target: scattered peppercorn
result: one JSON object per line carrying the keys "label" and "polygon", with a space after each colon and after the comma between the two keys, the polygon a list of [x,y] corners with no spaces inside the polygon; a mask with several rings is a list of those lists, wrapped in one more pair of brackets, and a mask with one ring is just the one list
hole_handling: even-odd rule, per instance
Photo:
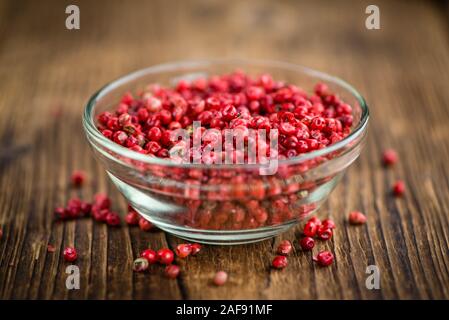
{"label": "scattered peppercorn", "polygon": [[143,231],[148,231],[152,230],[154,226],[153,225],[151,222],[142,217],[140,217],[138,224],[139,224],[139,228]]}
{"label": "scattered peppercorn", "polygon": [[86,177],[85,171],[77,170],[72,173],[71,178],[72,185],[76,187],[80,187],[84,184]]}
{"label": "scattered peppercorn", "polygon": [[365,215],[362,212],[358,211],[353,211],[349,213],[349,215],[348,219],[350,224],[355,225],[360,225],[365,223],[367,219]]}
{"label": "scattered peppercorn", "polygon": [[142,251],[140,255],[140,257],[144,258],[150,263],[148,264],[153,264],[157,262],[157,253],[153,250],[149,249],[145,249],[147,250]]}
{"label": "scattered peppercorn", "polygon": [[77,253],[76,249],[73,247],[66,247],[63,252],[64,259],[69,262],[72,262],[76,260],[78,256]]}
{"label": "scattered peppercorn", "polygon": [[281,269],[285,268],[288,264],[288,260],[286,256],[283,256],[279,255],[274,258],[272,262],[272,266],[277,269]]}
{"label": "scattered peppercorn", "polygon": [[405,183],[403,181],[399,180],[393,186],[393,194],[397,197],[402,197],[405,192]]}
{"label": "scattered peppercorn", "polygon": [[305,237],[300,240],[300,244],[301,248],[305,251],[309,251],[312,250],[315,244],[315,242],[313,238],[311,237]]}
{"label": "scattered peppercorn", "polygon": [[398,156],[396,151],[392,149],[386,149],[383,153],[382,158],[383,164],[386,166],[390,166],[395,164],[398,160]]}
{"label": "scattered peppercorn", "polygon": [[125,219],[125,220],[127,224],[132,226],[140,224],[139,223],[139,221],[140,217],[138,213],[134,211],[130,211],[126,214]]}
{"label": "scattered peppercorn", "polygon": [[47,246],[47,252],[52,253],[56,251],[56,249],[53,245],[49,244]]}
{"label": "scattered peppercorn", "polygon": [[277,249],[277,253],[281,255],[289,255],[292,250],[292,246],[291,242],[287,240],[283,240],[279,245]]}
{"label": "scattered peppercorn", "polygon": [[228,274],[224,271],[218,271],[215,275],[213,279],[213,283],[217,286],[221,286],[225,284],[226,283],[228,278]]}
{"label": "scattered peppercorn", "polygon": [[197,243],[193,243],[191,246],[191,255],[195,255],[199,253],[200,252],[202,247],[201,245]]}
{"label": "scattered peppercorn", "polygon": [[327,266],[331,265],[334,259],[334,257],[332,253],[328,251],[322,251],[318,253],[318,255],[313,259],[321,266]]}
{"label": "scattered peppercorn", "polygon": [[172,264],[167,266],[166,266],[165,270],[165,274],[167,278],[173,279],[177,278],[180,272],[180,270],[179,266]]}
{"label": "scattered peppercorn", "polygon": [[192,250],[192,245],[190,244],[181,244],[177,246],[175,251],[177,256],[181,258],[184,258],[191,254]]}
{"label": "scattered peppercorn", "polygon": [[318,228],[317,235],[320,240],[328,240],[332,237],[333,233],[331,228],[329,228],[325,225],[323,225]]}
{"label": "scattered peppercorn", "polygon": [[172,263],[174,259],[174,255],[173,251],[167,248],[163,248],[157,251],[157,259],[159,263],[168,265]]}
{"label": "scattered peppercorn", "polygon": [[137,258],[133,263],[133,270],[137,272],[143,272],[147,270],[149,266],[149,263],[147,259],[143,258]]}

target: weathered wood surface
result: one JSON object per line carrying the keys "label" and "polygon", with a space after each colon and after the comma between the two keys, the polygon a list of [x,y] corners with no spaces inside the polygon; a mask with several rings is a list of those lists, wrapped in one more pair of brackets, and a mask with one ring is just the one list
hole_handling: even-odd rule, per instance
{"label": "weathered wood surface", "polygon": [[[251,299],[374,299],[449,298],[449,194],[449,82],[448,9],[440,3],[405,1],[376,1],[381,11],[381,30],[369,31],[365,28],[367,2],[343,1],[195,1],[130,1],[75,1],[81,9],[81,30],[72,32],[65,28],[65,1],[0,1],[0,225],[4,232],[0,244],[0,298],[55,299],[156,299],[246,298]],[[295,62],[337,75],[354,84],[365,96],[371,108],[370,132],[365,150],[320,211],[321,216],[329,215],[339,223],[333,240],[324,245],[336,254],[336,262],[331,268],[316,268],[310,254],[295,250],[287,269],[281,272],[271,270],[269,266],[275,246],[282,239],[297,239],[299,230],[292,230],[279,238],[255,244],[230,247],[207,247],[200,256],[179,263],[184,271],[178,280],[167,281],[158,270],[151,274],[134,274],[130,262],[145,247],[175,246],[180,240],[160,232],[144,233],[134,228],[109,229],[88,219],[56,224],[51,217],[53,208],[75,194],[89,200],[96,191],[106,191],[114,196],[116,209],[124,213],[125,203],[93,158],[82,132],[81,114],[87,98],[107,81],[139,68],[166,61],[210,57],[267,58]],[[75,244],[80,253],[81,289],[70,291],[65,288],[65,265],[60,252],[68,244]],[[387,171],[379,165],[379,155],[385,147],[396,147],[401,157],[399,165]],[[89,183],[80,191],[71,190],[67,183],[73,169],[85,169],[89,174]],[[366,266],[376,264],[381,271],[381,289],[369,291],[365,288]],[[350,227],[344,222],[346,214],[353,209],[363,210],[368,216],[368,223],[361,227]],[[406,182],[408,189],[405,199],[393,199],[389,193],[390,185],[399,177]],[[219,268],[230,273],[230,282],[220,289],[210,285],[210,279]],[[56,245],[56,253],[47,253],[47,243]]]}

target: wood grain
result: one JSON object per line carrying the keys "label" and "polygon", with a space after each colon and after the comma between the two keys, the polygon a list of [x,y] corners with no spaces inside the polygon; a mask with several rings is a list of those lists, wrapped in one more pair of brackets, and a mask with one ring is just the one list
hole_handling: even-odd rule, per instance
{"label": "wood grain", "polygon": [[[370,31],[365,28],[365,9],[369,2],[337,1],[132,1],[76,1],[81,11],[81,30],[70,31],[65,28],[65,1],[0,1],[0,225],[4,232],[0,244],[0,299],[395,299],[449,299],[449,193],[449,89],[448,6],[431,2],[399,1],[377,1],[381,14],[381,29]],[[316,268],[309,254],[295,249],[288,268],[280,273],[269,268],[275,246],[282,239],[297,240],[300,230],[293,229],[278,238],[255,244],[229,247],[206,247],[200,256],[179,263],[183,271],[179,280],[167,281],[156,267],[150,274],[134,274],[131,269],[131,261],[145,247],[175,246],[180,240],[161,232],[144,233],[134,228],[109,229],[88,219],[61,223],[52,221],[54,205],[65,203],[72,194],[89,199],[98,191],[106,191],[113,196],[115,210],[125,213],[126,204],[91,154],[81,129],[81,114],[88,97],[104,83],[136,69],[166,61],[212,57],[266,58],[295,62],[337,75],[352,83],[364,94],[371,108],[370,132],[365,150],[320,211],[320,216],[331,216],[338,224],[333,240],[323,245],[335,253],[336,262],[331,268]],[[81,289],[68,291],[65,286],[65,264],[60,253],[66,245],[76,245],[80,253]],[[388,146],[398,150],[402,161],[388,171],[380,166],[379,155]],[[84,169],[90,174],[88,184],[80,191],[72,190],[67,183],[73,169]],[[381,273],[381,290],[367,290],[365,268],[372,264],[378,265]],[[368,216],[368,223],[361,227],[349,227],[345,221],[346,214],[353,209],[363,210]],[[395,179],[404,179],[408,192],[404,199],[395,199],[388,193]],[[209,280],[218,269],[228,270],[230,282],[220,289],[211,285]],[[56,253],[47,253],[48,242],[56,246]]]}

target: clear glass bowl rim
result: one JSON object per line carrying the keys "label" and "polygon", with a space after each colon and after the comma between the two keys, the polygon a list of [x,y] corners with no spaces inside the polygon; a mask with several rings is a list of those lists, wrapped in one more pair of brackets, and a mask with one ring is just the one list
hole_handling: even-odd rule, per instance
{"label": "clear glass bowl rim", "polygon": [[359,123],[348,136],[336,143],[321,149],[306,153],[289,159],[279,160],[278,165],[292,165],[316,158],[338,150],[344,147],[354,141],[365,132],[368,123],[369,115],[369,108],[361,94],[350,84],[339,78],[304,66],[291,63],[271,60],[227,59],[209,59],[207,60],[188,60],[159,64],[135,71],[110,82],[104,86],[91,96],[86,105],[83,116],[83,126],[89,138],[93,138],[102,146],[118,155],[133,160],[148,164],[182,168],[201,169],[257,169],[267,165],[259,164],[215,164],[209,165],[190,163],[176,163],[163,158],[152,157],[131,150],[113,142],[104,136],[97,128],[95,124],[95,119],[92,117],[97,101],[114,89],[126,83],[134,80],[145,75],[171,71],[172,72],[182,68],[204,68],[219,64],[224,65],[235,65],[235,67],[249,65],[261,67],[279,68],[291,71],[303,73],[313,77],[333,83],[345,89],[353,95],[357,100],[362,110],[362,114]]}

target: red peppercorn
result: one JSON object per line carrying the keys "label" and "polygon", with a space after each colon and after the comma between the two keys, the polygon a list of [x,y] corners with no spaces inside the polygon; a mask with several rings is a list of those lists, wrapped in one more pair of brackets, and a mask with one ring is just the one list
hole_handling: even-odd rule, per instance
{"label": "red peppercorn", "polygon": [[199,253],[200,252],[202,247],[201,245],[197,243],[193,243],[191,246],[191,255],[195,255]]}
{"label": "red peppercorn", "polygon": [[336,227],[335,222],[333,220],[329,219],[326,219],[322,221],[322,226],[326,227],[324,228],[335,229]]}
{"label": "red peppercorn", "polygon": [[363,224],[365,223],[367,219],[365,215],[359,211],[353,211],[349,213],[349,217],[348,219],[350,224],[357,225]]}
{"label": "red peppercorn", "polygon": [[139,228],[143,231],[148,231],[152,230],[154,226],[153,225],[151,222],[142,217],[139,220],[138,225],[139,223]]}
{"label": "red peppercorn", "polygon": [[47,252],[52,253],[53,253],[57,250],[56,249],[53,245],[49,244],[47,246]]}
{"label": "red peppercorn", "polygon": [[138,225],[140,217],[138,213],[134,211],[130,211],[126,214],[125,218],[125,222],[129,225]]}
{"label": "red peppercorn", "polygon": [[180,270],[179,266],[172,264],[167,266],[166,265],[165,272],[165,276],[168,278],[173,279],[177,278],[180,272]]}
{"label": "red peppercorn", "polygon": [[395,164],[398,160],[398,156],[395,150],[391,149],[388,149],[384,151],[382,157],[383,164],[386,166],[390,166]]}
{"label": "red peppercorn", "polygon": [[328,251],[322,251],[313,259],[321,266],[327,266],[331,265],[334,259],[334,257],[332,253]]}
{"label": "red peppercorn", "polygon": [[77,253],[75,248],[73,247],[66,247],[63,252],[64,259],[69,262],[72,262],[76,260],[77,258]]}
{"label": "red peppercorn", "polygon": [[78,187],[82,186],[84,182],[86,177],[84,171],[77,170],[73,172],[71,177],[72,185],[76,187]]}
{"label": "red peppercorn", "polygon": [[312,217],[307,221],[313,223],[318,226],[320,226],[322,223],[320,219],[318,217],[314,216]]}
{"label": "red peppercorn", "polygon": [[161,139],[162,135],[162,132],[160,128],[156,127],[152,127],[148,132],[147,136],[150,141],[154,141],[157,142]]}
{"label": "red peppercorn", "polygon": [[177,256],[181,258],[184,258],[191,254],[192,250],[192,245],[190,244],[181,244],[177,246],[175,251]]}
{"label": "red peppercorn", "polygon": [[300,240],[300,245],[303,250],[306,251],[312,250],[315,244],[315,242],[313,238],[309,237],[305,237]]}
{"label": "red peppercorn", "polygon": [[292,250],[292,246],[291,242],[287,240],[283,240],[279,245],[277,249],[277,253],[281,255],[289,255]]}
{"label": "red peppercorn", "polygon": [[106,216],[106,223],[110,226],[119,226],[121,222],[120,220],[120,216],[116,213],[112,212],[108,212],[108,214]]}
{"label": "red peppercorn", "polygon": [[403,181],[397,181],[393,186],[393,194],[397,197],[402,197],[405,192],[405,185]]}
{"label": "red peppercorn", "polygon": [[142,251],[140,255],[140,257],[145,258],[148,262],[149,264],[153,264],[157,262],[157,253],[153,250],[149,249],[145,249],[147,250]]}
{"label": "red peppercorn", "polygon": [[99,193],[94,196],[94,205],[101,209],[109,209],[111,204],[111,202],[107,195],[103,193]]}
{"label": "red peppercorn", "polygon": [[277,256],[273,259],[272,264],[272,266],[277,269],[281,269],[286,267],[288,263],[287,257],[285,256]]}
{"label": "red peppercorn", "polygon": [[63,220],[67,218],[68,216],[66,212],[66,209],[62,207],[58,207],[54,209],[54,213],[56,218]]}
{"label": "red peppercorn", "polygon": [[225,284],[226,283],[228,278],[228,274],[224,271],[218,271],[215,275],[213,279],[213,283],[217,286],[221,286]]}
{"label": "red peppercorn", "polygon": [[92,209],[92,205],[91,204],[86,202],[82,202],[81,207],[81,212],[85,215],[86,215],[90,214]]}
{"label": "red peppercorn", "polygon": [[173,251],[167,248],[163,248],[157,251],[157,258],[159,263],[168,265],[172,263],[174,259],[174,255]]}
{"label": "red peppercorn", "polygon": [[313,237],[316,235],[319,226],[312,221],[308,221],[304,227],[303,232],[305,236],[309,237]]}
{"label": "red peppercorn", "polygon": [[319,239],[324,240],[328,240],[331,238],[333,234],[332,229],[328,228],[324,225],[323,225],[319,227],[317,233]]}
{"label": "red peppercorn", "polygon": [[149,263],[147,259],[143,258],[137,258],[133,263],[133,270],[136,272],[143,272],[147,270],[149,266]]}

